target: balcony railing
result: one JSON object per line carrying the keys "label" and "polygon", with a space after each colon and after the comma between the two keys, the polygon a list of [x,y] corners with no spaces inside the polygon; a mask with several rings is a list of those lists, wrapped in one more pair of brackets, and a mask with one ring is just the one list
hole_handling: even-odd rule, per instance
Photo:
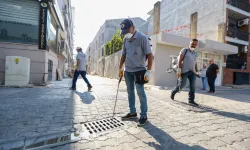
{"label": "balcony railing", "polygon": [[243,10],[247,12],[250,12],[250,5],[247,1],[243,0],[228,0],[228,4],[232,5],[233,6]]}
{"label": "balcony railing", "polygon": [[249,35],[250,34],[246,31],[243,31],[236,28],[230,27],[228,27],[227,36],[234,38],[240,39],[241,40],[248,41]]}

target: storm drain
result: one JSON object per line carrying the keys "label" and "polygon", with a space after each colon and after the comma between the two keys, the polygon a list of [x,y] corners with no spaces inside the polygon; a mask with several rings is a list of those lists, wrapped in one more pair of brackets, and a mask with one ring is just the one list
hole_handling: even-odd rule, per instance
{"label": "storm drain", "polygon": [[85,123],[83,125],[87,130],[89,133],[90,134],[97,134],[103,132],[110,131],[108,130],[113,130],[120,127],[124,125],[124,123],[119,120],[115,118],[109,118],[105,119],[97,121]]}
{"label": "storm drain", "polygon": [[[51,147],[55,147],[57,146],[66,144],[80,140],[80,135],[75,133],[67,133],[69,134],[59,135],[54,135],[53,137],[49,136],[48,137],[44,136],[33,138],[28,138],[24,141],[24,145],[23,145],[19,147],[14,147],[16,146],[15,142],[13,143],[6,143],[6,145],[0,145],[0,149],[20,150],[32,150],[43,149]],[[1,147],[2,146],[4,147]]]}

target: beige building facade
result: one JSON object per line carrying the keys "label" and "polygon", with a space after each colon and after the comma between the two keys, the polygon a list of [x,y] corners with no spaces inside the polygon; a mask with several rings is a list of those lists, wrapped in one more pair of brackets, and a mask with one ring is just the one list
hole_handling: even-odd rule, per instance
{"label": "beige building facade", "polygon": [[[148,35],[150,36],[159,32],[163,32],[189,38],[196,38],[199,40],[205,40],[207,39],[229,44],[238,47],[238,51],[234,53],[228,53],[221,56],[214,55],[213,53],[199,54],[205,57],[216,59],[216,62],[221,67],[222,79],[222,84],[250,84],[250,63],[249,32],[250,26],[249,22],[250,12],[250,0],[211,0],[207,1],[201,0],[191,0],[187,1],[177,0],[173,1],[169,0],[162,0],[161,2],[157,2],[152,10],[147,14],[151,15],[148,19]],[[223,59],[222,62],[217,61],[219,59]]]}
{"label": "beige building facade", "polygon": [[49,81],[57,80],[59,75],[63,77],[67,75],[66,71],[72,67],[73,63],[73,27],[74,29],[71,2],[70,0],[41,1],[27,0],[14,0],[10,1],[0,0],[1,5],[0,8],[0,59],[0,82],[4,85],[5,77],[5,66],[6,56],[18,56],[25,57],[30,59],[30,84],[43,84]]}

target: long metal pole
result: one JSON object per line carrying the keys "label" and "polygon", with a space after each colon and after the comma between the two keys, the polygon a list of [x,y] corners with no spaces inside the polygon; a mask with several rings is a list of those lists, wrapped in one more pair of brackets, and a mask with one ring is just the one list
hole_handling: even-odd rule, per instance
{"label": "long metal pole", "polygon": [[119,88],[120,83],[122,79],[122,77],[120,77],[118,84],[116,96],[115,103],[114,107],[113,114],[112,118],[114,118],[115,111],[117,100]]}

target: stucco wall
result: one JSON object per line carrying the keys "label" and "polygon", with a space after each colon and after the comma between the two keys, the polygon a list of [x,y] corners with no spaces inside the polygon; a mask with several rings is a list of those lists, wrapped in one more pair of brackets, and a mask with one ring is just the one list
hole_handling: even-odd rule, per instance
{"label": "stucco wall", "polygon": [[44,61],[46,51],[37,49],[37,45],[20,44],[10,43],[0,43],[0,82],[3,83],[4,83],[5,77],[5,62],[6,56],[20,56],[30,58],[31,63],[30,66],[30,83],[35,84],[40,84],[43,80],[44,71],[45,67],[45,59]]}
{"label": "stucco wall", "polygon": [[[190,15],[195,12],[198,12],[198,23],[197,34],[203,34],[202,36],[198,36],[199,39],[207,39],[216,40],[217,27],[219,23],[226,22],[226,10],[225,6],[226,2],[225,0],[185,0],[187,1],[179,0],[162,0],[161,2],[160,19],[160,29],[161,31],[165,30],[174,29],[180,27],[184,25],[188,25],[188,27],[183,29],[174,30],[169,33],[174,34],[175,34],[183,36],[190,34]],[[153,21],[152,16],[148,18],[149,25],[148,32],[151,32],[153,27]]]}
{"label": "stucco wall", "polygon": [[[172,87],[176,86],[177,80],[176,75],[172,73],[168,73],[166,72],[167,70],[170,66],[171,62],[170,55],[178,56],[180,51],[183,47],[177,47],[168,45],[158,44],[157,43],[156,48],[154,63],[154,68],[152,76],[153,80],[152,80],[151,84],[158,86],[163,86]],[[196,81],[196,87],[201,87],[202,85],[201,79],[197,78]],[[186,86],[188,87],[189,85],[188,80]]]}
{"label": "stucco wall", "polygon": [[[20,44],[14,43],[0,43],[0,82],[4,84],[5,76],[5,62],[6,56],[20,56],[30,58],[31,63],[30,66],[30,84],[41,84],[44,82],[42,81],[47,81],[48,74],[48,61],[49,59],[53,61],[53,70],[52,79],[56,81],[56,69],[58,65],[58,60],[57,56],[53,51],[39,50],[38,49],[37,45]],[[60,62],[60,67],[62,73],[63,69],[65,58],[61,57]]]}
{"label": "stucco wall", "polygon": [[105,60],[105,67],[104,76],[106,77],[113,78],[117,78],[118,80],[119,76],[118,78],[119,68],[119,64],[122,53],[122,51],[119,51],[111,55],[106,57]]}

